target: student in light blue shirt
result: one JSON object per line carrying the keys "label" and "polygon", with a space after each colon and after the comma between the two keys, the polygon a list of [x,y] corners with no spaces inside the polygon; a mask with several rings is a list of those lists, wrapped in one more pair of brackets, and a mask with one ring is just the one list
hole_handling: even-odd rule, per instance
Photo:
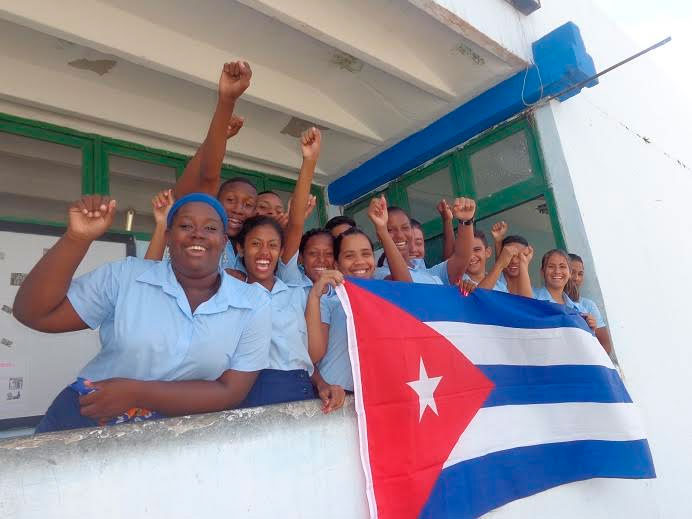
{"label": "student in light blue shirt", "polygon": [[572,283],[569,258],[566,252],[559,249],[554,249],[547,252],[543,257],[541,263],[541,272],[545,286],[534,290],[535,299],[550,301],[557,304],[564,305],[568,308],[578,312],[584,318],[591,329],[595,332],[596,326],[596,321],[593,315],[588,314],[584,307],[572,300],[566,292]]}
{"label": "student in light blue shirt", "polygon": [[[334,240],[334,255],[339,271],[325,271],[315,282],[309,294],[305,315],[308,328],[308,341],[310,358],[318,367],[324,380],[331,384],[338,384],[348,390],[354,390],[349,356],[345,313],[336,294],[330,289],[341,283],[346,276],[372,280],[375,269],[373,245],[369,237],[360,229],[353,227],[345,231]],[[411,272],[386,229],[387,217],[386,200],[382,197],[371,199],[369,213],[392,268],[392,274],[395,281],[411,281]]]}
{"label": "student in light blue shirt", "polygon": [[477,286],[481,288],[509,293],[526,297],[533,298],[534,296],[529,273],[529,265],[533,257],[533,249],[522,236],[513,235],[505,237],[501,244],[501,250],[492,268]]}
{"label": "student in light blue shirt", "polygon": [[[454,253],[446,260],[441,263],[430,268],[425,268],[424,264],[412,264],[410,256],[410,246],[413,239],[411,221],[408,215],[400,207],[388,207],[389,218],[387,224],[387,229],[401,255],[403,256],[411,271],[411,277],[414,282],[437,284],[456,284],[462,276],[468,264],[473,236],[473,218],[476,206],[473,200],[466,198],[457,198],[452,207],[452,213],[460,222],[456,240],[454,246]],[[387,263],[375,271],[375,279],[386,279],[390,273]]]}
{"label": "student in light blue shirt", "polygon": [[304,314],[307,295],[303,287],[298,285],[288,285],[275,276],[276,267],[283,248],[283,231],[275,219],[265,216],[254,216],[246,221],[239,235],[240,250],[247,273],[247,283],[262,290],[270,300],[272,319],[264,325],[271,328],[271,341],[268,366],[260,374],[256,382],[241,407],[250,407],[315,398],[315,394],[310,378],[313,371],[313,365],[308,354],[307,343],[307,333]]}
{"label": "student in light blue shirt", "polygon": [[584,307],[585,311],[593,316],[596,321],[596,335],[604,349],[610,354],[612,351],[612,345],[607,325],[596,303],[592,300],[581,296],[581,290],[584,279],[584,263],[581,257],[575,254],[569,254],[571,271],[571,276],[573,284],[573,297],[577,303]]}
{"label": "student in light blue shirt", "polygon": [[108,264],[72,281],[72,276],[92,242],[109,228],[115,214],[115,201],[98,195],[84,197],[70,207],[68,230],[31,271],[17,293],[13,313],[22,323],[36,330],[53,333],[98,328],[102,350],[83,368],[80,375],[93,381],[94,393],[81,397],[69,387],[60,393],[48,410],[37,431],[42,432],[95,425],[137,407],[149,409],[168,416],[217,411],[235,407],[245,398],[259,371],[267,365],[270,334],[264,324],[271,318],[268,298],[259,290],[236,281],[219,269],[219,258],[225,244],[225,213],[216,199],[204,194],[192,194],[178,200],[169,211],[167,239],[171,261],[158,262],[131,258]]}
{"label": "student in light blue shirt", "polygon": [[333,238],[330,232],[326,229],[316,228],[309,231],[302,235],[298,251],[286,262],[282,260],[278,263],[277,276],[283,281],[290,284],[303,286],[308,293],[313,284],[325,271],[334,269]]}

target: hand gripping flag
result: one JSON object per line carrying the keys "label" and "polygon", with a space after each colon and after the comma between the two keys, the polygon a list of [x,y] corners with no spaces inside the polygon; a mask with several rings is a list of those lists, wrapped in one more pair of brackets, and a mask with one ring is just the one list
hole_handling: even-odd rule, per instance
{"label": "hand gripping flag", "polygon": [[592,478],[654,478],[656,473],[637,411],[609,358],[579,315],[567,313],[562,305],[477,289],[470,297],[462,297],[456,287],[350,279],[337,290],[348,319],[349,352],[353,369],[361,449],[371,518],[386,519],[446,519],[474,518],[507,503],[565,483]]}

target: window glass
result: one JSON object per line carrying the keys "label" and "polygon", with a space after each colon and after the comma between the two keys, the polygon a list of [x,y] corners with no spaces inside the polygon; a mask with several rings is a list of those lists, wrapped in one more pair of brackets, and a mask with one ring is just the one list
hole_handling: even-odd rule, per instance
{"label": "window glass", "polygon": [[109,176],[110,196],[117,200],[117,211],[113,227],[117,229],[127,229],[128,210],[132,213],[132,231],[152,233],[155,227],[151,199],[157,192],[174,186],[176,179],[176,170],[172,167],[114,155],[109,155]]}
{"label": "window glass", "polygon": [[[491,229],[493,224],[500,221],[505,221],[509,226],[507,235],[520,235],[527,239],[529,243],[534,249],[534,256],[529,269],[533,287],[544,286],[540,274],[540,262],[544,253],[556,247],[555,239],[547,206],[544,198],[541,197],[476,222],[476,228],[483,231],[486,235],[489,244],[493,247],[493,240]],[[494,251],[488,263],[488,269],[490,269],[494,261]]]}
{"label": "window glass", "polygon": [[521,131],[486,147],[470,155],[470,162],[476,190],[477,199],[483,198],[498,191],[530,178],[533,174],[528,149],[528,145],[525,132]]}
{"label": "window glass", "polygon": [[408,198],[411,217],[423,223],[439,218],[439,214],[436,209],[438,202],[443,198],[450,202],[454,197],[454,191],[452,186],[450,166],[445,167],[434,173],[406,187]]}
{"label": "window glass", "polygon": [[428,267],[434,266],[442,261],[443,251],[443,234],[438,235],[425,239],[425,262]]}
{"label": "window glass", "polygon": [[38,220],[45,220],[66,223],[68,205],[82,195],[82,153],[81,149],[7,133],[0,132],[0,216]]}
{"label": "window glass", "polygon": [[357,227],[364,231],[371,239],[374,243],[378,240],[373,226],[367,214],[369,205],[365,205],[356,212],[349,215],[355,220]]}

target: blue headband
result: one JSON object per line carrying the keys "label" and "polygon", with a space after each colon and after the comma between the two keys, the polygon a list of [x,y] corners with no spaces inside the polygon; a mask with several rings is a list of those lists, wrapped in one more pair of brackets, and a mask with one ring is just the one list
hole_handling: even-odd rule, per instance
{"label": "blue headband", "polygon": [[228,220],[225,210],[219,201],[215,198],[207,194],[198,192],[186,195],[176,201],[171,208],[167,217],[167,227],[170,228],[176,213],[178,212],[181,207],[190,202],[202,202],[207,204],[212,207],[221,219],[223,226],[223,231],[225,234],[227,228]]}

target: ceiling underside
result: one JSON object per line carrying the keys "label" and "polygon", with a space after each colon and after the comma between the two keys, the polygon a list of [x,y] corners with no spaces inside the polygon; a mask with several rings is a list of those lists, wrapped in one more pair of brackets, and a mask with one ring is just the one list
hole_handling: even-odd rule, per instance
{"label": "ceiling underside", "polygon": [[0,64],[4,77],[0,85],[0,98],[61,113],[156,139],[164,147],[169,142],[194,148],[203,139],[215,101],[215,91],[222,62],[242,58],[252,63],[253,83],[237,106],[236,113],[246,118],[245,127],[229,146],[229,162],[240,160],[261,170],[264,165],[289,175],[298,170],[300,159],[295,134],[312,123],[324,128],[324,144],[316,181],[324,185],[523,68],[523,61],[432,1],[343,0],[208,0],[192,3],[186,0],[105,0],[101,1],[65,0],[58,2],[0,0]]}

